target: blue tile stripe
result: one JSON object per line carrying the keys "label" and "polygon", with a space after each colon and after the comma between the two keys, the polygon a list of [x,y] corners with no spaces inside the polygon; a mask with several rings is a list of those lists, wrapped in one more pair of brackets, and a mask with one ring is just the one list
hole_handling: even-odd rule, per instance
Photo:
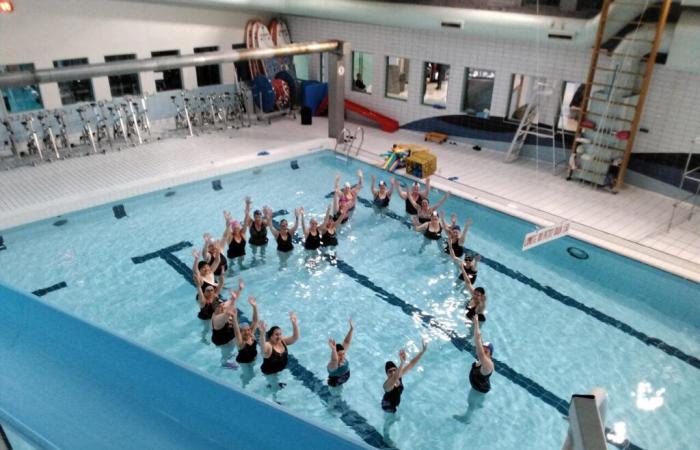
{"label": "blue tile stripe", "polygon": [[[564,305],[578,310],[594,318],[623,332],[647,345],[654,347],[700,370],[700,359],[684,352],[680,349],[667,343],[660,339],[648,335],[623,322],[558,291],[550,286],[546,286],[516,270],[512,269],[497,261],[489,258],[480,253],[465,247],[466,251],[481,254],[481,262],[495,270],[530,287],[543,293],[554,300]],[[383,214],[388,217],[399,221],[409,228],[413,228],[410,220],[386,209]],[[365,207],[373,207],[372,201],[360,197],[356,200]],[[325,195],[333,197],[333,193]]]}
{"label": "blue tile stripe", "polygon": [[[360,414],[349,406],[341,397],[334,395],[324,381],[318,378],[309,370],[302,365],[294,356],[289,354],[287,367],[294,378],[301,382],[303,386],[315,393],[327,406],[340,415],[341,421],[352,429],[366,443],[377,448],[395,448],[385,441],[382,435]],[[192,247],[191,243],[184,241],[179,243],[145,255],[131,258],[135,264],[140,264],[155,258],[160,258],[181,275],[186,281],[194,286],[192,269],[171,253],[187,247]],[[240,319],[247,320],[243,312],[239,310]]]}
{"label": "blue tile stripe", "polygon": [[63,281],[48,287],[39,289],[32,292],[32,294],[37,295],[35,296],[41,297],[47,294],[63,288],[64,288],[68,287],[65,281]]}
{"label": "blue tile stripe", "polygon": [[[387,291],[373,282],[366,276],[359,273],[350,264],[325,254],[328,261],[346,275],[365,287],[373,291],[377,297],[390,304],[398,307],[406,314],[414,318],[419,318],[426,326],[440,330],[449,337],[451,342],[458,350],[470,353],[476,358],[474,347],[467,337],[459,335],[456,331],[449,328],[437,321],[435,317],[415,306],[406,302],[397,296]],[[519,373],[503,361],[493,358],[495,371],[517,385],[525,389],[530,394],[556,409],[562,415],[568,416],[569,402],[561,398],[530,378]],[[643,450],[638,446],[628,441],[623,444],[619,444],[609,441],[609,443],[620,449]],[[606,434],[612,431],[606,428]]]}

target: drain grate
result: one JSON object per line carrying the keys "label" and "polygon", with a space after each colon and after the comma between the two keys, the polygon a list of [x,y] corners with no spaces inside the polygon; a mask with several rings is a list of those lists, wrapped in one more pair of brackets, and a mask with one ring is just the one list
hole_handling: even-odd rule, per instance
{"label": "drain grate", "polygon": [[569,247],[568,246],[567,251],[570,255],[571,256],[577,259],[584,260],[588,259],[589,258],[589,254],[584,250],[576,247]]}

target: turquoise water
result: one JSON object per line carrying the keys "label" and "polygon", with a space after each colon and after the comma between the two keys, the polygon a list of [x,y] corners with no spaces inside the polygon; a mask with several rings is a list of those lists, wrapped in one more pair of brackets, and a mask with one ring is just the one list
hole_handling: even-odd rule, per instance
{"label": "turquoise water", "polygon": [[[607,427],[624,426],[628,440],[640,448],[687,449],[700,442],[700,379],[697,361],[700,350],[700,286],[567,237],[525,252],[520,251],[523,236],[535,226],[454,197],[445,204],[445,210],[475,220],[465,245],[483,255],[477,285],[485,286],[489,297],[484,337],[494,343],[497,366],[484,406],[467,422],[454,419],[466,411],[468,387],[467,373],[473,358],[462,316],[466,296],[455,287],[456,270],[435,243],[428,244],[403,224],[403,202],[395,195],[389,208],[395,215],[377,214],[373,209],[359,204],[350,223],[342,228],[336,261],[308,254],[298,245],[284,269],[271,243],[264,260],[253,265],[249,250],[245,270],[234,270],[246,280],[246,292],[258,297],[261,318],[290,332],[288,310],[297,311],[302,337],[289,351],[299,363],[280,377],[288,386],[273,397],[260,371],[243,387],[336,430],[377,444],[375,431],[383,442],[403,449],[440,448],[542,449],[560,447],[568,425],[562,418],[569,396],[601,385],[610,392]],[[218,349],[203,342],[192,285],[185,279],[193,248],[185,244],[166,258],[158,256],[136,265],[132,259],[187,241],[201,248],[202,233],[222,234],[224,208],[241,218],[244,197],[251,194],[256,208],[265,205],[290,211],[302,205],[310,216],[325,211],[336,170],[353,183],[357,167],[386,180],[386,173],[357,162],[347,163],[326,152],[297,159],[299,170],[291,170],[289,161],[220,177],[223,189],[214,191],[210,181],[175,187],[171,196],[161,192],[122,201],[128,216],[117,221],[108,205],[2,232],[8,249],[0,251],[1,281],[31,291],[65,282],[66,286],[42,296],[45,301],[242,388],[246,373],[220,368]],[[406,387],[396,422],[388,422],[380,408],[384,365],[403,346],[414,353],[424,337],[430,346],[420,365],[403,380]],[[355,320],[356,334],[348,354],[353,374],[341,391],[330,395],[319,386],[326,376],[328,336],[342,341],[349,315]],[[573,259],[566,251],[570,245],[583,249],[591,256],[586,260]],[[240,308],[250,317],[250,308],[244,301]],[[360,196],[370,198],[368,186]]]}

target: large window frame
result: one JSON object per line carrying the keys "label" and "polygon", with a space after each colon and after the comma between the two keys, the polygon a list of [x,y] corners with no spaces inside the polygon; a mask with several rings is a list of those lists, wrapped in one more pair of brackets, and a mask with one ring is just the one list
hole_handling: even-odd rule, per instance
{"label": "large window frame", "polygon": [[[449,91],[450,65],[442,63],[430,61],[425,61],[422,67],[422,71],[421,75],[422,79],[422,83],[421,104],[438,109],[446,109],[447,107]],[[443,82],[445,85],[445,92],[443,97],[445,101],[438,102],[428,101],[427,98],[430,89],[430,85],[435,83],[435,90],[442,90]]]}
{"label": "large window frame", "polygon": [[[222,84],[221,67],[219,64],[211,64],[209,65],[195,66],[196,71],[197,85],[200,87],[216,85]],[[206,47],[198,47],[193,49],[195,54],[218,52],[220,47],[216,46],[208,46]]]}
{"label": "large window frame", "polygon": [[[43,103],[40,90],[39,85],[34,84],[32,85],[13,87],[7,87],[2,89],[2,100],[8,113],[15,113],[34,110],[43,109]],[[32,63],[21,63],[19,64],[14,64],[0,65],[0,73],[5,73],[27,71],[33,71],[36,66]]]}
{"label": "large window frame", "polygon": [[[461,111],[465,114],[483,118],[488,118],[490,114],[493,97],[493,91],[495,84],[496,72],[489,69],[482,69],[466,67],[465,70],[462,98]],[[482,104],[477,105],[473,104],[469,105],[469,100],[477,94],[477,89],[470,85],[470,81],[472,85],[477,84],[485,85],[488,81],[490,92],[487,101]],[[470,86],[472,92],[470,95]],[[479,89],[478,91],[483,91],[483,89]]]}
{"label": "large window frame", "polygon": [[[112,98],[122,97],[131,95],[140,96],[142,92],[138,73],[131,73],[122,75],[108,76],[109,85]],[[104,58],[106,63],[128,60],[132,60],[136,59],[136,54],[121,54],[117,55],[106,55]]]}
{"label": "large window frame", "polygon": [[[359,51],[352,51],[351,57],[352,59],[352,70],[350,82],[351,82],[351,91],[371,95],[373,94],[374,62],[374,55],[371,53],[357,50]],[[365,66],[369,66],[368,70]],[[367,79],[367,75],[369,75],[369,79]]]}
{"label": "large window frame", "polygon": [[[402,57],[392,56],[387,56],[385,62],[385,97],[406,102],[408,101],[408,92],[410,68],[410,59]],[[390,67],[397,67],[398,71],[394,81],[392,79],[394,70]],[[397,64],[391,64],[393,59]],[[396,90],[397,87],[399,92],[395,94]]]}
{"label": "large window frame", "polygon": [[[183,85],[182,72],[180,68],[176,68],[174,69],[169,69],[162,71],[154,71],[154,74],[161,74],[160,79],[155,75],[156,92],[161,92],[177,90],[183,90]],[[165,50],[163,51],[152,51],[151,54],[153,58],[162,57],[181,55],[179,50]]]}
{"label": "large window frame", "polygon": [[[82,102],[95,102],[93,83],[91,78],[68,81],[58,82],[62,105],[69,105]],[[90,61],[86,58],[73,58],[53,61],[54,68],[60,68],[81,65],[88,65]]]}

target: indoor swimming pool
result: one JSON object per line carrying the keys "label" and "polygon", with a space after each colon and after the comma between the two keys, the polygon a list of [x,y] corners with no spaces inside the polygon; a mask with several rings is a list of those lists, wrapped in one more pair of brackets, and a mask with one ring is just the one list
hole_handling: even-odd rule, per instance
{"label": "indoor swimming pool", "polygon": [[[465,246],[482,256],[476,285],[487,289],[487,320],[481,329],[485,339],[494,343],[496,370],[482,409],[467,418],[468,371],[475,355],[463,316],[467,297],[455,282],[458,272],[439,246],[408,228],[402,199],[394,192],[388,212],[379,213],[369,204],[371,175],[388,182],[391,175],[377,168],[326,151],[161,191],[3,231],[5,249],[0,252],[0,282],[37,294],[49,304],[230,384],[278,403],[296,414],[374,446],[407,449],[439,448],[540,449],[561,448],[568,425],[565,419],[570,396],[601,385],[609,394],[607,421],[611,446],[648,449],[688,449],[700,442],[700,286],[572,238],[562,238],[523,253],[522,238],[536,226],[453,196],[442,207],[458,214],[460,223],[473,218]],[[281,261],[271,241],[264,256],[247,254],[242,267],[236,265],[226,285],[233,288],[240,276],[246,281],[243,296],[256,295],[262,319],[291,333],[288,312],[293,309],[298,317],[302,338],[290,348],[290,364],[280,377],[287,386],[273,395],[259,369],[260,355],[254,372],[222,368],[219,351],[202,332],[191,278],[192,250],[201,248],[204,232],[220,237],[224,227],[223,209],[242,219],[245,196],[251,195],[254,209],[269,204],[278,219],[293,220],[293,209],[303,206],[308,217],[321,217],[328,205],[336,171],[341,173],[341,181],[355,183],[358,167],[365,172],[365,184],[350,222],[342,227],[334,256],[306,252],[298,242],[290,259]],[[404,378],[405,390],[396,420],[389,420],[380,407],[385,360],[395,360],[402,346],[414,355],[423,338],[430,344],[418,367]],[[348,356],[353,376],[340,390],[326,387],[329,336],[341,341],[351,316],[356,330]],[[238,306],[250,318],[250,306],[244,300]],[[430,200],[437,201],[443,193],[433,190]]]}

